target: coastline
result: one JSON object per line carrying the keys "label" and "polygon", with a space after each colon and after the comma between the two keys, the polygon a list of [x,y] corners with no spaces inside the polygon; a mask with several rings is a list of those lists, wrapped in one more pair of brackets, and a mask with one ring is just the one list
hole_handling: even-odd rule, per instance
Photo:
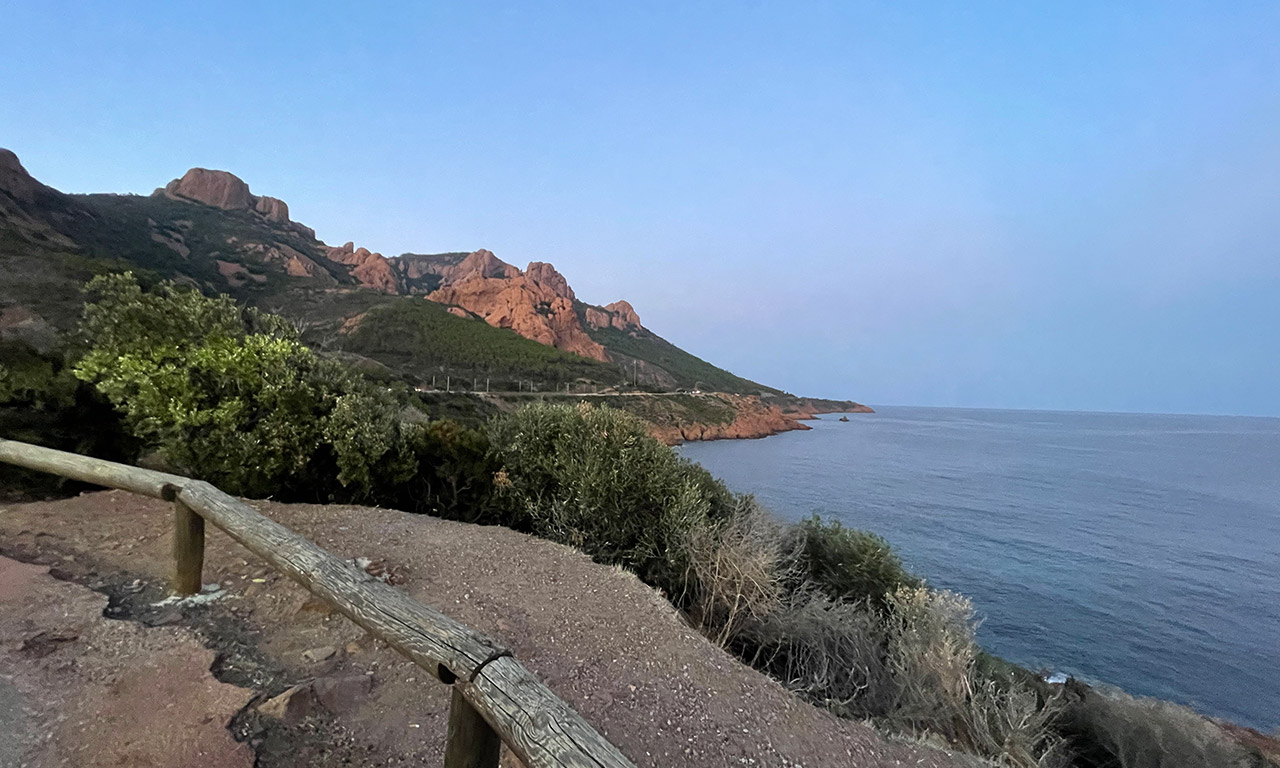
{"label": "coastline", "polygon": [[716,393],[715,397],[728,401],[734,407],[734,418],[728,422],[707,422],[699,421],[658,424],[651,421],[650,434],[667,445],[678,445],[688,442],[734,439],[759,439],[792,431],[806,431],[812,429],[805,421],[815,420],[819,414],[840,413],[875,413],[874,409],[862,403],[810,398],[791,398],[778,402],[767,402],[759,396],[735,395]]}

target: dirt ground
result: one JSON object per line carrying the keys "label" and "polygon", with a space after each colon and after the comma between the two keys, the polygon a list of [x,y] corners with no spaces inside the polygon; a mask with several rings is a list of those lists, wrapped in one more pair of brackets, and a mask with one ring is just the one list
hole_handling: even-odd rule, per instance
{"label": "dirt ground", "polygon": [[[204,581],[218,586],[213,598],[193,604],[162,605],[171,561],[171,509],[165,503],[109,490],[60,501],[0,506],[0,555],[22,562],[0,562],[0,764],[184,766],[188,765],[323,766],[440,765],[450,692],[424,672],[316,600],[218,531],[210,527]],[[732,658],[688,626],[663,598],[626,572],[596,564],[577,551],[502,528],[472,526],[382,509],[258,503],[262,511],[340,556],[372,560],[371,568],[420,601],[506,643],[533,672],[639,766],[950,766],[959,762],[941,751],[887,741],[862,723],[840,720],[793,697],[778,684]],[[260,711],[269,697],[312,679],[337,681],[325,706],[287,722]]]}

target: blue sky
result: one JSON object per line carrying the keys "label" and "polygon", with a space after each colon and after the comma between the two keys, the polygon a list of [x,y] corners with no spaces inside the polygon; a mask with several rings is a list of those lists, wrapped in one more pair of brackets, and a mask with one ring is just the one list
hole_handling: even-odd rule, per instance
{"label": "blue sky", "polygon": [[234,171],[259,194],[276,195],[330,244],[349,240],[386,254],[489,248],[509,262],[552,261],[588,302],[631,300],[651,330],[737,373],[805,394],[850,397],[872,403],[1280,415],[1280,6],[1273,2],[982,3],[804,2],[341,4],[317,3],[16,3],[0,0],[8,31],[0,78],[0,138],[39,179],[66,191],[150,191],[194,165]]}

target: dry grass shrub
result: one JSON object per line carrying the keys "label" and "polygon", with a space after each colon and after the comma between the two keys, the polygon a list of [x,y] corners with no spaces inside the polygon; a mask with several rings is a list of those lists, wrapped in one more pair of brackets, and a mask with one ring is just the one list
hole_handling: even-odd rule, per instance
{"label": "dry grass shrub", "polygon": [[976,626],[971,603],[963,595],[920,587],[902,588],[889,597],[890,610],[885,617],[888,640],[885,659],[893,684],[892,704],[879,717],[892,728],[909,733],[935,732],[961,748],[1012,766],[1040,766],[1066,763],[1064,747],[1054,728],[1063,706],[1060,698],[1043,699],[1034,691],[1012,679],[992,679],[977,673],[978,648],[975,638]]}
{"label": "dry grass shrub", "polygon": [[730,519],[719,523],[704,523],[693,527],[686,544],[688,548],[686,582],[692,594],[688,597],[689,612],[705,635],[724,648],[739,636],[747,625],[764,621],[781,607],[787,566],[782,549],[781,526],[770,518],[751,497],[744,497]]}
{"label": "dry grass shrub", "polygon": [[1265,764],[1263,759],[1227,736],[1219,726],[1191,710],[1167,701],[1130,696],[1118,691],[1103,693],[1091,691],[1071,707],[1072,727],[1078,737],[1105,752],[1092,758],[1099,765],[1113,765],[1119,768],[1243,768]]}
{"label": "dry grass shrub", "polygon": [[939,737],[951,746],[984,757],[1001,765],[1042,768],[1067,764],[1068,757],[1054,727],[1062,706],[1060,698],[1046,700],[1019,681],[985,676],[978,671],[973,607],[963,596],[921,587],[903,587],[889,595],[885,609],[877,609],[870,599],[855,603],[831,600],[821,589],[810,587],[789,594],[763,621],[748,621],[737,641],[737,649],[756,667],[766,671],[796,693],[843,716],[870,719],[886,729],[915,738]]}

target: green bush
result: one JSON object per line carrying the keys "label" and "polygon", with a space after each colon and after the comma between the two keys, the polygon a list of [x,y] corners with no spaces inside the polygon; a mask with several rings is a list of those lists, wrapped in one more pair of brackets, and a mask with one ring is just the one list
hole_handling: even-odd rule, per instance
{"label": "green bush", "polygon": [[831,600],[853,602],[868,600],[876,606],[883,606],[890,595],[902,587],[920,587],[920,581],[906,570],[887,542],[875,534],[845,527],[838,521],[825,522],[817,514],[796,524],[789,532],[789,549],[795,553],[796,571]]}
{"label": "green bush", "polygon": [[538,403],[494,419],[488,433],[494,455],[501,468],[495,491],[505,524],[580,548],[599,562],[624,566],[651,585],[664,589],[680,605],[693,598],[689,591],[689,546],[694,530],[730,520],[742,502],[708,473],[649,436],[641,420],[619,411],[582,404],[576,406]]}
{"label": "green bush", "polygon": [[494,474],[484,434],[447,420],[430,422],[406,405],[408,390],[375,386],[335,361],[321,357],[298,341],[293,326],[281,318],[240,306],[225,295],[209,297],[169,282],[144,291],[128,273],[98,277],[88,284],[82,332],[87,349],[74,372],[120,411],[130,432],[154,450],[176,471],[210,481],[232,494],[294,500],[372,503],[466,520],[484,520]]}

